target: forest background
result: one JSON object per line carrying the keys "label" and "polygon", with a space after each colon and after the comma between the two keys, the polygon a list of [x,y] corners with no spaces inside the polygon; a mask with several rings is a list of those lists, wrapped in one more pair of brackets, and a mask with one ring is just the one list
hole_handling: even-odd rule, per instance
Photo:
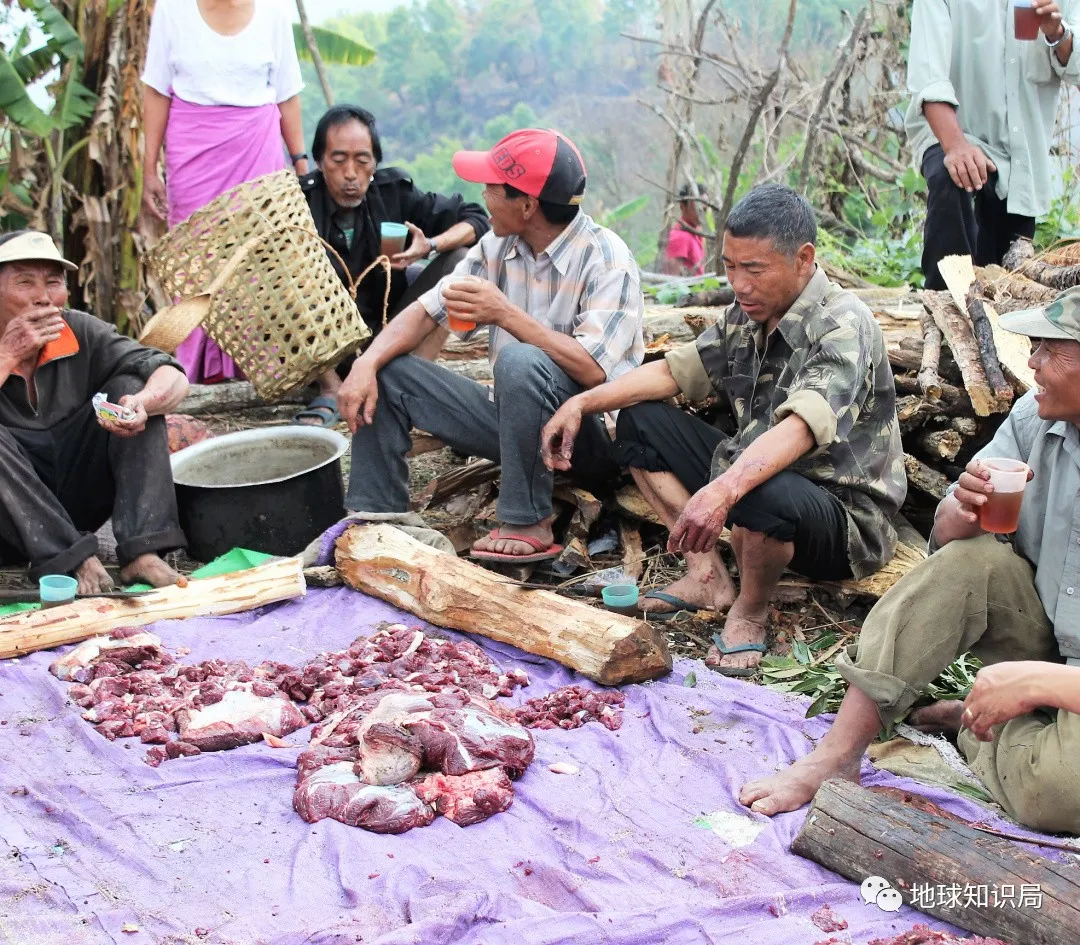
{"label": "forest background", "polygon": [[[556,127],[578,143],[589,170],[586,211],[624,236],[643,270],[655,270],[680,185],[695,181],[703,186],[704,230],[712,234],[736,198],[764,179],[785,182],[807,193],[821,220],[820,253],[856,279],[887,285],[918,284],[925,183],[910,163],[903,131],[910,0],[422,0],[352,3],[345,0],[307,0],[302,4],[330,49],[345,36],[368,48],[349,65],[325,64],[326,84],[334,101],[360,104],[377,115],[386,163],[409,169],[420,188],[479,197],[479,189],[456,178],[449,158],[459,148],[486,148],[516,126]],[[149,15],[146,0],[0,0],[0,231],[29,223],[64,235],[65,250],[85,262],[86,302],[102,314],[115,303],[114,320],[131,331],[152,309],[140,256],[151,234],[138,214],[141,179],[140,70]],[[1061,174],[1058,198],[1039,228],[1039,244],[1080,235],[1080,180],[1074,170],[1080,142],[1080,95],[1063,96],[1056,153]],[[312,61],[304,61],[303,119],[309,141],[327,101]],[[48,116],[4,114],[2,95],[21,93],[20,79],[36,79],[37,99]],[[30,17],[40,24],[12,45],[13,25]],[[34,48],[42,34],[49,42],[39,55]]]}

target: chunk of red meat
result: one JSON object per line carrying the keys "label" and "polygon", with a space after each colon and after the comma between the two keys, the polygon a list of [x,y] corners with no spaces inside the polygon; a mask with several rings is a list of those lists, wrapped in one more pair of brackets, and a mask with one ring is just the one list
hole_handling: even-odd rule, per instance
{"label": "chunk of red meat", "polygon": [[279,737],[287,735],[304,725],[304,719],[292,703],[279,697],[262,697],[245,690],[234,689],[226,692],[222,701],[201,709],[182,710],[177,713],[178,731],[182,740],[198,747],[203,751],[225,750],[260,740],[264,731]]}
{"label": "chunk of red meat", "polygon": [[453,776],[487,768],[504,767],[510,773],[519,774],[531,763],[534,752],[533,738],[528,731],[516,723],[508,722],[477,706],[462,708],[435,708],[425,717],[405,721],[405,726],[418,734],[424,749],[423,765]]}
{"label": "chunk of red meat", "polygon": [[506,772],[500,767],[456,776],[450,776],[439,773],[429,775],[412,785],[421,799],[434,807],[437,813],[463,827],[480,822],[509,808],[512,804],[514,793],[512,784]]}
{"label": "chunk of red meat", "polygon": [[294,808],[306,822],[313,823],[327,817],[377,833],[399,834],[413,828],[430,824],[435,815],[433,808],[424,802],[407,786],[370,786],[358,778],[351,763],[344,761],[319,767],[295,787],[293,799]]}
{"label": "chunk of red meat", "polygon": [[320,745],[306,748],[298,757],[296,764],[298,773],[297,778],[298,784],[320,768],[330,764],[341,762],[346,762],[354,764],[358,756],[358,750],[357,746],[345,747],[330,747]]}
{"label": "chunk of red meat", "polygon": [[179,757],[192,756],[201,754],[201,750],[194,745],[178,740],[171,740],[165,746],[165,751],[168,759],[175,759]]}

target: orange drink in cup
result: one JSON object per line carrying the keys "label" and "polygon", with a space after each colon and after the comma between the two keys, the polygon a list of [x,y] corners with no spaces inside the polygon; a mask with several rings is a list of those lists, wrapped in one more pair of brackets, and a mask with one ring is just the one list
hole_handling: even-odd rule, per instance
{"label": "orange drink in cup", "polygon": [[1017,40],[1026,41],[1032,41],[1038,39],[1040,28],[1041,17],[1034,11],[1034,0],[1013,0],[1014,28],[1014,36]]}
{"label": "orange drink in cup", "polygon": [[1016,460],[1001,458],[983,459],[983,464],[990,473],[990,482],[994,490],[979,510],[980,526],[987,532],[1002,534],[1009,534],[1017,530],[1024,491],[1027,482],[1029,467],[1025,464]]}
{"label": "orange drink in cup", "polygon": [[[463,333],[471,331],[477,327],[476,323],[455,316],[448,311],[448,327],[453,331]],[[477,277],[469,275],[453,278],[449,285],[450,288],[454,288],[460,285],[484,281]]]}

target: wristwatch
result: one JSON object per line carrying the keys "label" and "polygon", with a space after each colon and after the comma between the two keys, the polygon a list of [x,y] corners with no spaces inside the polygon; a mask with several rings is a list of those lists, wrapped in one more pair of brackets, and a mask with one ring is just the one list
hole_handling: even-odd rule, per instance
{"label": "wristwatch", "polygon": [[1058,47],[1068,37],[1072,34],[1071,28],[1066,24],[1062,22],[1063,30],[1060,36],[1053,42],[1049,41],[1045,33],[1042,34],[1043,41],[1048,48],[1053,49]]}
{"label": "wristwatch", "polygon": [[429,251],[426,257],[429,260],[433,260],[439,253],[439,249],[438,249],[434,238],[429,238]]}
{"label": "wristwatch", "polygon": [[296,154],[290,154],[291,161],[294,166],[301,160],[308,159],[309,157],[308,153],[304,152],[301,152]]}

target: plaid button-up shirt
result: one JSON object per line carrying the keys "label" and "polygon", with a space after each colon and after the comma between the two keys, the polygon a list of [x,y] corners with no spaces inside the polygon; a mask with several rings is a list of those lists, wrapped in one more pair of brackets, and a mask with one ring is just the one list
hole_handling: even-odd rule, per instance
{"label": "plaid button-up shirt", "polygon": [[[442,291],[451,281],[469,274],[495,283],[511,303],[548,328],[575,338],[612,380],[641,365],[645,351],[642,332],[644,303],[636,263],[621,238],[581,212],[543,252],[535,255],[527,243],[517,236],[501,237],[487,232],[453,271],[419,299],[430,316],[441,325],[448,324]],[[515,339],[503,330],[490,325],[489,358],[494,363],[500,349]],[[480,326],[464,337],[470,337],[486,326]]]}

